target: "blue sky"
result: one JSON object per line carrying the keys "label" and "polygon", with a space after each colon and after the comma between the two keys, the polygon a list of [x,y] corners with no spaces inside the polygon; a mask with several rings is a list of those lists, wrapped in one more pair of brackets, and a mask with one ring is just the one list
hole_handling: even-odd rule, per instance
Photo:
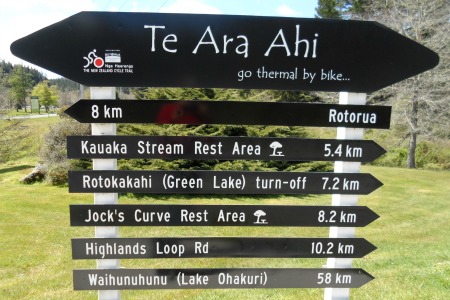
{"label": "blue sky", "polygon": [[[109,11],[132,12],[159,12],[182,13],[199,13],[243,15],[277,16],[303,18],[310,18],[314,17],[317,0],[0,0],[0,59],[16,64],[30,65],[11,54],[9,47],[12,42],[31,33],[68,17],[81,11]],[[49,78],[55,75],[42,70]]]}

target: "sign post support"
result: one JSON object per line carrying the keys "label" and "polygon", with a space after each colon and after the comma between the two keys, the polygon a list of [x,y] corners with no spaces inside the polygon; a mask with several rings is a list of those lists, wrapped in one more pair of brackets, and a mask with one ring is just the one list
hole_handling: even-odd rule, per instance
{"label": "sign post support", "polygon": [[[344,105],[352,104],[365,105],[366,103],[366,93],[353,93],[341,92],[339,95],[339,104]],[[337,139],[347,139],[354,140],[363,138],[363,128],[351,128],[337,127]],[[325,288],[324,299],[327,300],[338,300],[349,299],[350,288]],[[358,195],[352,195],[332,194],[332,206],[356,206],[358,201]],[[337,173],[350,172],[359,173],[361,164],[360,162],[350,162],[336,161],[334,165],[334,172]],[[355,227],[330,227],[329,237],[340,238],[351,238],[355,237]],[[327,258],[327,268],[352,268],[352,259],[344,258]]]}
{"label": "sign post support", "polygon": [[[115,87],[90,87],[91,99],[108,99],[115,100]],[[116,135],[116,123],[104,124],[105,123],[96,124],[92,123],[91,127],[92,129],[92,135]],[[118,204],[118,193],[94,193],[94,204],[104,205],[109,204]],[[110,227],[98,226],[95,229],[95,238],[115,238],[119,237],[119,232],[118,227],[114,226]],[[93,170],[117,170],[117,159],[93,159]],[[120,259],[97,259],[97,269],[120,269]],[[117,300],[121,299],[119,290],[98,290],[98,300]],[[95,114],[95,110],[91,113]]]}

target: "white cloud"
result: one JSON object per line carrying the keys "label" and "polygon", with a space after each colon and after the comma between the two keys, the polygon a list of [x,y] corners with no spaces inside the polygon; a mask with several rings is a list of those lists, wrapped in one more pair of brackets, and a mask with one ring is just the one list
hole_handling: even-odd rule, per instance
{"label": "white cloud", "polygon": [[172,4],[161,8],[160,12],[171,13],[188,13],[209,14],[221,14],[221,11],[217,8],[203,3],[199,0],[177,0]]}
{"label": "white cloud", "polygon": [[291,17],[300,15],[299,14],[299,13],[291,8],[285,4],[282,5],[277,8],[277,10],[278,14],[282,16]]}

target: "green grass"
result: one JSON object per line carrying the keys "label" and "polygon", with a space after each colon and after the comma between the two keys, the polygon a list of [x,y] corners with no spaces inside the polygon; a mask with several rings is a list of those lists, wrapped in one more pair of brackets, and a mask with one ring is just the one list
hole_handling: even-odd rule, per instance
{"label": "green grass", "polygon": [[[373,167],[364,167],[362,171],[372,173],[386,185],[370,195],[360,197],[360,204],[368,206],[380,215],[380,219],[366,227],[357,229],[357,236],[365,238],[377,246],[378,250],[363,258],[354,260],[354,266],[362,268],[377,278],[364,287],[351,290],[352,299],[446,299],[450,291],[450,254],[449,215],[450,173],[443,172]],[[20,185],[16,181],[31,169],[26,165],[0,167],[0,183],[2,190],[0,197],[0,233],[2,244],[0,256],[0,294],[2,299],[97,299],[96,292],[72,291],[72,269],[95,268],[95,262],[90,260],[71,260],[70,238],[78,237],[94,237],[93,229],[86,227],[69,227],[68,204],[93,203],[93,196],[89,194],[69,194],[66,187],[51,187],[44,184]],[[291,289],[257,290],[245,289],[241,290],[166,290],[122,291],[122,299],[323,299],[323,289]],[[300,237],[327,236],[328,229],[306,228],[264,228],[176,227],[120,227],[121,237],[202,236],[241,236]],[[240,258],[210,259],[169,259],[121,260],[121,266],[127,268],[216,268],[265,267],[270,268],[293,267],[320,267],[325,263],[325,259],[248,259]],[[239,197],[220,197],[209,199],[190,197],[188,203],[229,204],[297,204],[306,205],[327,204],[331,202],[330,196],[312,196],[308,197],[266,197],[262,199]],[[142,203],[173,204],[186,203],[181,197],[166,197],[157,199],[120,197],[120,203]]]}
{"label": "green grass", "polygon": [[36,113],[31,113],[30,109],[28,109],[26,113],[24,109],[19,109],[18,111],[14,109],[10,109],[12,110],[2,111],[2,113],[3,115],[8,117],[23,116],[28,116],[38,114]]}
{"label": "green grass", "polygon": [[[26,112],[24,109],[19,109],[18,111],[14,109],[9,110],[1,112],[4,113],[2,114],[8,117],[22,116],[41,115],[46,115],[47,113],[45,110],[46,109],[40,109],[40,113],[34,112],[32,114],[31,109],[28,108]],[[53,114],[54,113],[58,110],[51,108],[48,113]]]}
{"label": "green grass", "polygon": [[[362,268],[375,277],[373,281],[359,289],[351,289],[351,299],[447,299],[450,292],[450,216],[449,212],[450,172],[400,169],[365,166],[362,171],[371,173],[385,184],[370,195],[360,197],[359,204],[368,206],[381,216],[377,221],[356,231],[358,237],[364,237],[379,248],[364,258],[354,259],[353,266]],[[69,204],[93,204],[93,194],[68,194],[68,187],[52,187],[45,184],[21,185],[17,181],[32,169],[38,160],[39,140],[50,124],[57,122],[59,118],[27,119],[21,125],[28,135],[26,152],[18,154],[16,159],[0,166],[0,299],[98,299],[95,291],[72,291],[72,269],[95,269],[95,260],[71,260],[70,238],[94,236],[94,229],[89,227],[69,227]],[[161,237],[165,236],[182,237],[236,236],[261,237],[328,237],[328,229],[320,228],[182,227],[120,227],[121,237]],[[246,289],[242,290],[164,290],[122,291],[122,299],[323,299],[323,289]],[[121,260],[121,266],[127,268],[243,268],[322,267],[326,259],[303,259],[209,258],[205,259],[151,259]],[[268,197],[257,198],[239,197],[221,197],[205,198],[170,196],[147,198],[121,197],[120,204],[257,204],[298,205],[330,205],[332,196],[320,195],[305,197]]]}

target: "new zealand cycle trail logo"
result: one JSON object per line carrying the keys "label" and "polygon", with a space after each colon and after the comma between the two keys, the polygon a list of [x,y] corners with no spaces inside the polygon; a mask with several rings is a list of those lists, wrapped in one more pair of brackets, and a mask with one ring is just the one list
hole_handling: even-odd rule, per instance
{"label": "new zealand cycle trail logo", "polygon": [[120,50],[105,50],[104,58],[98,53],[96,49],[94,49],[87,54],[89,55],[83,56],[84,63],[83,68],[85,73],[133,73],[133,65],[127,64],[122,64],[122,60]]}

